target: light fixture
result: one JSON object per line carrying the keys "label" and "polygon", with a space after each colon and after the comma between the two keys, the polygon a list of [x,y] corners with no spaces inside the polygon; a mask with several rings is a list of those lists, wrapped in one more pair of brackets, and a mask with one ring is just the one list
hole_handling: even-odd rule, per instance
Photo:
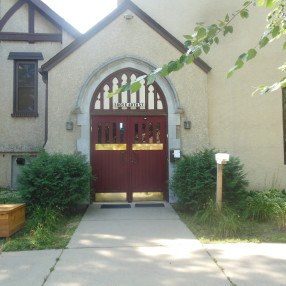
{"label": "light fixture", "polygon": [[71,121],[67,121],[66,124],[66,130],[73,130],[73,122]]}
{"label": "light fixture", "polygon": [[185,120],[184,123],[184,128],[187,129],[191,129],[191,121],[189,120]]}
{"label": "light fixture", "polygon": [[126,20],[130,20],[133,19],[134,16],[131,14],[125,14],[124,17]]}

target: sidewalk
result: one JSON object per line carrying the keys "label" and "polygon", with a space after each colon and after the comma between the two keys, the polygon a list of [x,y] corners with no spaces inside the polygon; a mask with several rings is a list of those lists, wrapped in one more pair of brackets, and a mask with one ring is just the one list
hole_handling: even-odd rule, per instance
{"label": "sidewalk", "polygon": [[[106,286],[119,286],[123,285],[142,286],[164,285],[180,286],[191,285],[204,286],[213,285],[228,286],[232,283],[227,279],[226,275],[230,277],[231,281],[239,286],[258,285],[286,285],[286,244],[246,244],[202,245],[179,219],[177,215],[169,204],[165,202],[164,207],[135,207],[135,204],[130,204],[132,208],[119,208],[103,209],[97,204],[91,205],[88,209],[72,238],[66,250],[53,250],[1,253],[0,258],[0,285],[11,286],[23,285],[28,286],[83,286],[87,285]],[[225,275],[209,255],[210,254],[218,261],[218,265],[224,269]]]}

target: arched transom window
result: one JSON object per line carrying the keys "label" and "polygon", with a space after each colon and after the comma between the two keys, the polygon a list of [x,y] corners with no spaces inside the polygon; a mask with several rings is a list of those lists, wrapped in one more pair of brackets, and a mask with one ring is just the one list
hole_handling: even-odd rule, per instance
{"label": "arched transom window", "polygon": [[113,73],[104,80],[103,80],[94,93],[90,109],[91,114],[111,114],[115,115],[126,114],[134,115],[132,114],[163,115],[167,114],[167,109],[165,97],[159,85],[155,82],[151,85],[147,85],[146,79],[142,79],[141,84],[142,84],[141,89],[134,93],[128,91],[120,93],[110,98],[107,97],[109,93],[116,90],[127,83],[131,83],[144,74],[136,69],[129,68],[127,69],[123,69]]}

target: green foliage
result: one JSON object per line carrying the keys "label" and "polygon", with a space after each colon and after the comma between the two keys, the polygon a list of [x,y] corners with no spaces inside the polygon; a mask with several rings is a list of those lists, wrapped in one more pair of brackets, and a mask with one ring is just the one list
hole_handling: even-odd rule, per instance
{"label": "green foliage", "polygon": [[66,247],[83,214],[86,209],[77,209],[77,212],[72,215],[68,215],[62,214],[61,210],[49,208],[42,208],[36,207],[33,212],[28,214],[26,224],[23,229],[14,234],[9,241],[4,240],[0,240],[0,251],[16,251],[50,249],[62,249]]}
{"label": "green foliage", "polygon": [[[268,14],[266,19],[267,23],[263,34],[258,41],[257,45],[260,49],[265,47],[269,43],[286,35],[286,23],[285,0],[253,0],[244,2],[242,6],[239,10],[235,11],[230,14],[226,14],[225,17],[216,24],[207,25],[203,22],[196,23],[193,34],[188,35],[184,35],[186,52],[181,55],[179,59],[170,61],[161,68],[158,68],[147,75],[142,76],[134,81],[132,84],[128,83],[124,85],[108,95],[110,97],[127,90],[134,92],[138,91],[141,87],[141,81],[146,79],[148,85],[153,83],[155,81],[157,74],[164,77],[183,68],[185,65],[193,63],[203,53],[208,54],[213,44],[219,44],[221,36],[226,36],[233,33],[234,29],[231,24],[239,15],[241,19],[245,19],[249,18],[249,6],[255,6],[259,7],[265,5],[266,9],[272,9]],[[255,58],[257,52],[256,47],[248,49],[248,52],[241,54],[236,61],[234,66],[230,68],[227,74],[227,78],[231,77],[235,71],[242,68],[246,62]],[[269,92],[274,91],[281,87],[286,87],[286,77],[284,77],[270,86],[264,86],[262,85],[255,90],[254,93],[258,91],[263,94]],[[286,42],[284,42],[281,48],[286,49]],[[285,63],[280,68],[283,72],[284,70]]]}
{"label": "green foliage", "polygon": [[23,203],[23,199],[21,197],[19,192],[14,190],[2,189],[0,189],[0,204],[12,204]]}
{"label": "green foliage", "polygon": [[257,191],[253,191],[249,192],[249,194],[245,203],[245,212],[244,210],[245,217],[254,220],[261,222],[270,221],[277,221],[281,228],[286,228],[286,195],[285,190],[281,191],[274,189],[270,190],[261,192]]}
{"label": "green foliage", "polygon": [[209,199],[203,209],[203,210],[198,211],[195,216],[196,223],[207,225],[212,231],[215,236],[222,238],[231,237],[236,236],[239,232],[241,228],[241,224],[239,215],[229,208],[225,206],[223,207],[222,211],[218,211],[216,204],[213,200]]}
{"label": "green foliage", "polygon": [[[216,187],[217,165],[215,159],[215,154],[218,152],[214,149],[206,149],[190,155],[184,155],[182,159],[176,163],[174,174],[170,184],[171,188],[177,196],[178,204],[181,208],[190,210],[194,212],[200,211],[210,198],[215,199]],[[247,185],[243,168],[238,158],[231,157],[229,163],[224,166],[223,179],[223,200],[238,210],[247,195],[245,189]]]}
{"label": "green foliage", "polygon": [[86,162],[84,157],[78,154],[73,155],[57,154],[49,154],[44,151],[41,151],[38,156],[21,169],[21,173],[18,178],[20,185],[18,189],[29,210],[32,210],[38,207],[45,208],[50,208],[66,210],[72,208],[75,204],[83,202],[85,200],[89,200],[89,196],[91,173],[90,165]]}

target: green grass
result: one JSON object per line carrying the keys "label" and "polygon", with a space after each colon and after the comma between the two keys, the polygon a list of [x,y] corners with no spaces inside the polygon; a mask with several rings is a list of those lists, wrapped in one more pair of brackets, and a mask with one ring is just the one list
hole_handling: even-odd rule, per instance
{"label": "green grass", "polygon": [[22,201],[22,200],[18,192],[13,190],[3,189],[5,188],[0,188],[0,204],[8,204],[21,203]]}
{"label": "green grass", "polygon": [[[65,249],[71,237],[78,225],[86,209],[81,207],[72,213],[74,214],[65,215],[58,211],[47,209],[36,209],[33,213],[27,214],[25,226],[19,231],[14,234],[7,242],[5,238],[0,238],[0,251],[19,251],[32,250],[55,249]],[[12,191],[4,189],[0,189],[0,204],[4,204],[21,203],[21,199],[16,191]]]}
{"label": "green grass", "polygon": [[27,218],[24,228],[16,233],[7,241],[3,238],[0,239],[0,251],[19,251],[32,250],[55,249],[65,249],[71,237],[78,225],[81,219],[84,212],[85,211],[81,210],[76,214],[66,216],[62,216],[57,219],[56,223],[56,227],[50,228],[51,227],[40,226],[34,223],[32,218],[30,217]]}
{"label": "green grass", "polygon": [[239,231],[232,235],[228,235],[227,237],[219,235],[213,228],[208,226],[207,224],[199,223],[193,214],[188,213],[180,211],[175,207],[176,210],[181,219],[200,241],[205,244],[210,243],[240,243],[251,242],[260,243],[264,242],[269,243],[286,243],[286,232],[282,230],[275,222],[257,222],[240,218]]}

